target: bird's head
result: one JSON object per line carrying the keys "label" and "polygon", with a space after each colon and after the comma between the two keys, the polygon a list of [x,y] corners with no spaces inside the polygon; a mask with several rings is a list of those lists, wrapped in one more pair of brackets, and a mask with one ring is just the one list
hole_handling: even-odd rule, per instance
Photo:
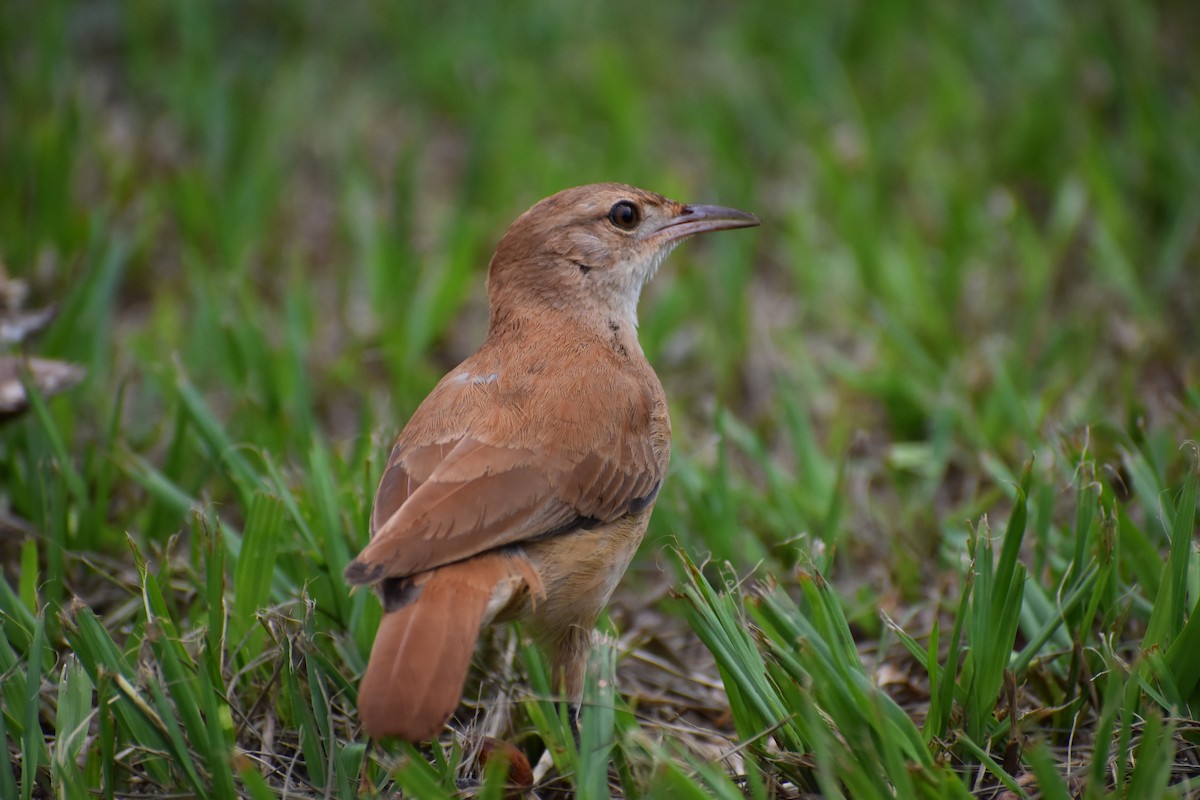
{"label": "bird's head", "polygon": [[510,305],[525,303],[540,307],[603,311],[636,326],[636,308],[642,288],[668,254],[680,241],[699,233],[759,225],[757,216],[721,206],[684,204],[635,187],[610,182],[567,189],[535,204],[512,224],[499,243],[489,269],[488,288],[493,320],[510,310]]}

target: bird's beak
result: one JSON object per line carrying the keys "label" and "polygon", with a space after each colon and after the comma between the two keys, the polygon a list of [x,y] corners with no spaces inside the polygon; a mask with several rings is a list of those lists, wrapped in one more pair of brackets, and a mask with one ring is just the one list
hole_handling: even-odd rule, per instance
{"label": "bird's beak", "polygon": [[682,205],[678,213],[650,232],[652,236],[663,236],[666,241],[675,242],[698,233],[756,226],[760,224],[759,218],[752,214],[731,208],[711,205]]}

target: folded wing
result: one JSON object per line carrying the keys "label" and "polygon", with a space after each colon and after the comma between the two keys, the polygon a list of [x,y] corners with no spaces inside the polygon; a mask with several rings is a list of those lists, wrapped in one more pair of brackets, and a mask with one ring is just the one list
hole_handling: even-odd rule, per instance
{"label": "folded wing", "polygon": [[[495,436],[495,429],[463,430],[455,437],[423,442],[408,429],[393,451],[379,487],[372,516],[372,541],[346,570],[346,578],[353,583],[374,583],[386,578],[408,576],[488,551],[584,525],[611,521],[641,507],[657,490],[666,463],[654,450],[648,428],[651,422],[648,408],[641,414],[628,414],[616,424],[578,425],[567,428],[572,435],[556,439],[519,427],[506,436]],[[487,403],[485,395],[476,402]]]}

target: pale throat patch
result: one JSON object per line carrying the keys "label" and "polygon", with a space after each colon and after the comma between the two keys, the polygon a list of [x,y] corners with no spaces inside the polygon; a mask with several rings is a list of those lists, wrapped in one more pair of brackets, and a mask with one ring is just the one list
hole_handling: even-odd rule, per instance
{"label": "pale throat patch", "polygon": [[625,272],[629,279],[621,292],[621,304],[620,309],[636,329],[638,325],[637,308],[641,293],[645,285],[655,276],[661,265],[683,239],[670,241],[654,253],[641,269],[632,269]]}

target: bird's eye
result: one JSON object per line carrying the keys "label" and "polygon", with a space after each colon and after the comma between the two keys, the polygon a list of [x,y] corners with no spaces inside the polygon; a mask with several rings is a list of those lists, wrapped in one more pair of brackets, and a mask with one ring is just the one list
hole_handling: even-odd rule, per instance
{"label": "bird's eye", "polygon": [[608,219],[616,226],[625,230],[634,230],[641,220],[641,214],[639,209],[633,202],[622,200],[613,205],[608,215]]}

